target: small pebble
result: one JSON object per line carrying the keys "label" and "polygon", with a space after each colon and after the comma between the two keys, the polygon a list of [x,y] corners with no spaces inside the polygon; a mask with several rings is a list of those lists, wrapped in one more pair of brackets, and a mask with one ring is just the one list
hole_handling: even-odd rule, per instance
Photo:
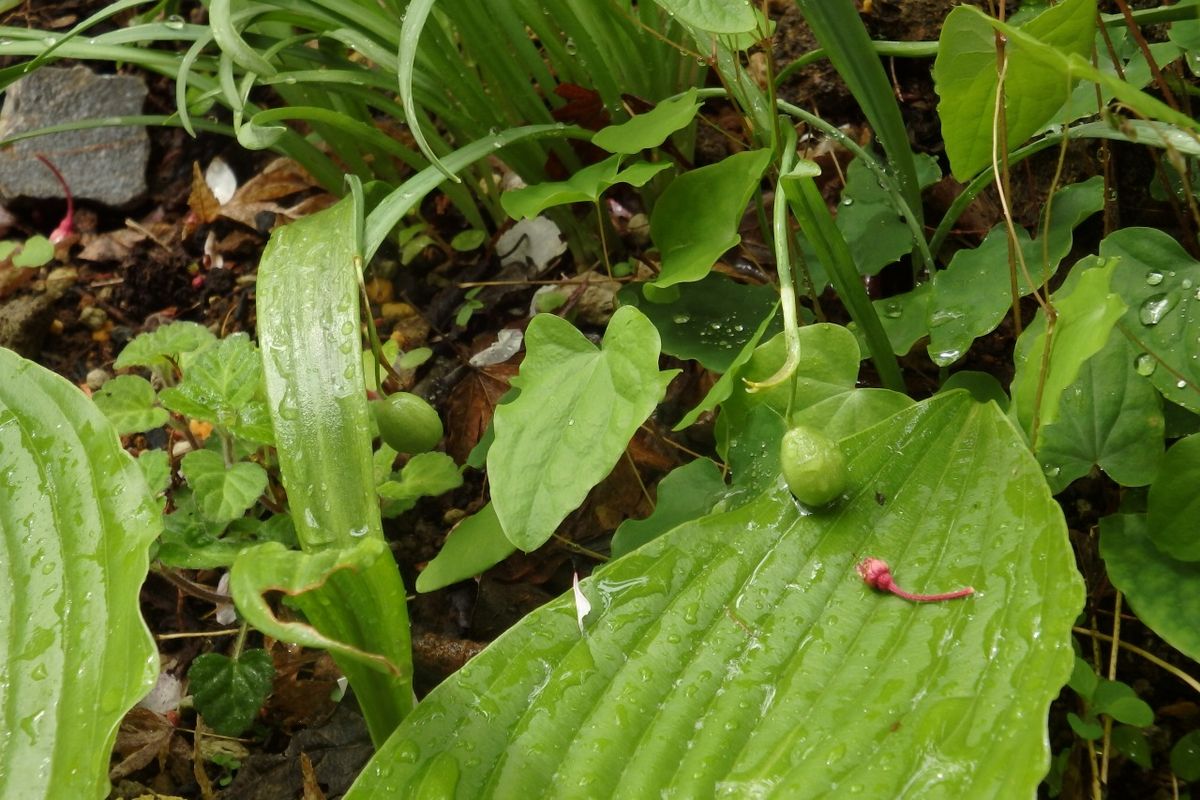
{"label": "small pebble", "polygon": [[80,311],[79,316],[79,322],[92,330],[97,331],[103,328],[108,319],[107,314],[103,309],[97,306],[88,306]]}
{"label": "small pebble", "polygon": [[98,390],[113,377],[111,373],[105,369],[101,368],[95,368],[88,372],[86,378],[86,383],[89,388],[94,391]]}

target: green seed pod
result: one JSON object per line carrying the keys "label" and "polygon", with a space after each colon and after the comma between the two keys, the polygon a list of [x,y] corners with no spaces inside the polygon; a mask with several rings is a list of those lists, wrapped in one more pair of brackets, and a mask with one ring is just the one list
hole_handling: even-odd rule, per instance
{"label": "green seed pod", "polygon": [[781,441],[780,460],[784,477],[791,492],[804,505],[814,507],[827,505],[843,493],[849,481],[849,475],[846,459],[838,444],[820,431],[804,426],[798,426],[785,433]]}
{"label": "green seed pod", "polygon": [[399,392],[371,404],[382,441],[397,451],[405,453],[422,453],[433,449],[442,438],[444,431],[442,423],[435,409],[423,399],[411,393]]}

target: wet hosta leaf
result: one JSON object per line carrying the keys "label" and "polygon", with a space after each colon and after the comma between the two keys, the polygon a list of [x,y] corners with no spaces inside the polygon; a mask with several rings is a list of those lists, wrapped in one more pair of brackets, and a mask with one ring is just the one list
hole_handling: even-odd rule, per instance
{"label": "wet hosta leaf", "polygon": [[[1116,322],[1127,309],[1121,298],[1108,290],[1115,262],[1089,257],[1077,263],[1064,285],[1051,296],[1057,312],[1057,321],[1052,338],[1047,336],[1045,315],[1041,311],[1018,340],[1014,357],[1016,370],[1012,384],[1012,412],[1027,433],[1035,428],[1051,424],[1058,418],[1060,401],[1065,390],[1076,380],[1082,365],[1105,345]],[[1048,348],[1049,357],[1043,357]]]}
{"label": "wet hosta leaf", "polygon": [[118,725],[125,712],[153,685],[158,673],[156,648],[138,611],[138,595],[148,567],[148,548],[161,530],[160,511],[136,463],[122,448],[112,424],[74,385],[0,347],[0,579],[5,595],[0,611],[0,697],[0,794],[30,798],[104,798],[108,792],[108,762]]}
{"label": "wet hosta leaf", "polygon": [[[698,360],[706,368],[722,373],[726,371],[766,317],[771,314],[778,301],[778,292],[767,286],[755,286],[737,283],[721,275],[709,275],[699,282],[678,285],[678,296],[670,302],[662,303],[647,299],[642,292],[646,285],[632,284],[621,289],[619,296],[621,303],[637,306],[654,324],[662,340],[662,352],[682,358]],[[767,331],[776,332],[781,329],[781,323],[777,322]]]}
{"label": "wet hosta leaf", "polygon": [[221,455],[210,450],[192,451],[183,457],[179,470],[192,488],[198,508],[206,519],[216,522],[229,522],[241,516],[261,496],[267,485],[267,474],[260,465],[250,462],[238,462],[227,467]]}
{"label": "wet hosta leaf", "polygon": [[[256,305],[262,369],[283,483],[296,536],[305,553],[295,553],[275,544],[265,544],[240,553],[231,570],[231,590],[239,610],[261,630],[273,619],[262,593],[275,588],[291,593],[310,624],[270,628],[271,634],[286,641],[333,643],[334,657],[358,697],[374,742],[382,741],[411,705],[411,653],[404,584],[384,540],[372,461],[370,422],[363,372],[358,293],[362,252],[361,198],[352,184],[352,194],[334,206],[276,230],[261,258]],[[286,638],[300,632],[306,639]]]}
{"label": "wet hosta leaf", "polygon": [[747,0],[656,0],[659,6],[665,9],[682,23],[708,33],[741,33],[752,30],[758,21],[752,6]]}
{"label": "wet hosta leaf", "polygon": [[1163,458],[1158,474],[1150,488],[1147,519],[1151,537],[1161,550],[1172,557],[1187,561],[1200,561],[1200,530],[1196,525],[1197,513],[1200,509],[1200,492],[1196,491],[1200,483],[1200,434],[1193,434],[1174,443]]}
{"label": "wet hosta leaf", "polygon": [[413,456],[400,471],[398,479],[385,481],[378,486],[379,497],[389,502],[386,510],[387,516],[395,516],[412,508],[421,497],[436,496],[462,485],[461,469],[448,455],[438,452],[428,452]]}
{"label": "wet hosta leaf", "polygon": [[[429,695],[369,764],[347,797],[351,800],[413,796],[436,789],[442,797],[610,797],[819,796],[840,787],[867,797],[1031,797],[1048,766],[1045,711],[1072,669],[1070,630],[1084,597],[1061,514],[1019,435],[995,408],[958,393],[933,398],[843,442],[852,471],[849,498],[827,513],[802,513],[781,483],[749,505],[683,525],[603,569],[581,585],[593,608],[581,638],[572,597],[566,595],[532,613]],[[915,604],[866,588],[854,568],[866,554],[889,560],[898,581],[917,591],[975,586],[975,596],[947,603]]]}
{"label": "wet hosta leaf", "polygon": [[1126,228],[1112,234],[1101,241],[1100,256],[1119,259],[1112,281],[1113,290],[1120,294],[1129,307],[1122,321],[1123,330],[1142,351],[1132,363],[1137,372],[1146,376],[1167,399],[1194,412],[1200,412],[1200,313],[1200,297],[1200,267],[1169,234],[1151,228]]}
{"label": "wet hosta leaf", "polygon": [[[946,17],[941,32],[934,73],[939,100],[938,110],[947,152],[954,178],[966,181],[992,162],[994,108],[998,83],[995,29],[978,9],[958,7]],[[1015,148],[1048,123],[1067,101],[1073,82],[1067,70],[1055,70],[1020,40],[1009,39],[1006,47],[1007,69],[1004,100],[1008,147]],[[1092,50],[1097,0],[1065,0],[1021,26],[1023,33],[1057,50],[1064,58],[1071,54],[1086,55]]]}
{"label": "wet hosta leaf", "polygon": [[1058,420],[1041,431],[1038,442],[1038,456],[1045,469],[1048,482],[1055,494],[1098,465],[1114,480],[1125,486],[1141,486],[1152,482],[1163,451],[1164,423],[1160,395],[1132,366],[1136,351],[1124,336],[1112,335],[1102,350],[1084,363],[1077,378],[1062,395]]}
{"label": "wet hosta leaf", "polygon": [[1176,560],[1158,548],[1150,535],[1145,515],[1119,514],[1103,518],[1100,522],[1100,551],[1112,583],[1123,592],[1138,618],[1171,645],[1194,660],[1200,661],[1200,630],[1194,622],[1200,617],[1200,562]]}
{"label": "wet hosta leaf", "polygon": [[660,102],[648,112],[640,114],[621,124],[608,126],[599,131],[593,136],[592,143],[599,147],[612,153],[635,154],[645,149],[658,147],[673,133],[689,125],[702,104],[696,97],[696,89],[692,88],[677,97]]}
{"label": "wet hosta leaf", "polygon": [[735,154],[714,164],[689,171],[677,177],[662,194],[654,208],[651,218],[651,237],[662,256],[661,273],[655,285],[662,288],[679,283],[697,281],[705,277],[721,255],[741,241],[738,228],[747,204],[771,158],[770,150],[762,149]]}
{"label": "wet hosta leaf", "polygon": [[[1001,223],[993,228],[977,248],[956,253],[947,269],[935,274],[928,312],[930,343],[927,349],[935,363],[944,367],[958,360],[975,339],[995,330],[1011,307],[1012,298],[1007,235]],[[1103,207],[1103,179],[1098,177],[1060,189],[1054,196],[1049,232],[1032,241],[1023,228],[1017,228],[1017,237],[1028,269],[1037,285],[1054,274],[1072,246],[1072,230]],[[1034,289],[1018,266],[1018,290],[1023,297]],[[885,305],[885,319],[890,315]]]}
{"label": "wet hosta leaf", "polygon": [[494,506],[490,503],[477,513],[462,520],[449,534],[440,552],[417,577],[416,587],[419,592],[433,591],[477,575],[504,560],[516,550],[515,546],[506,538],[495,513]]}
{"label": "wet hosta leaf", "polygon": [[156,394],[150,382],[136,375],[121,375],[111,379],[93,396],[95,402],[122,435],[146,431],[163,425],[167,422],[168,414],[166,410],[156,406]]}
{"label": "wet hosta leaf", "polygon": [[612,547],[613,557],[621,557],[680,524],[696,519],[708,513],[720,499],[726,487],[720,468],[711,459],[699,458],[675,469],[661,480],[658,486],[656,504],[653,513],[645,519],[623,521],[613,536]]}
{"label": "wet hosta leaf", "polygon": [[271,656],[265,649],[244,650],[236,659],[217,653],[202,654],[195,659],[188,671],[189,689],[194,698],[196,710],[203,716],[206,723],[218,734],[226,736],[239,736],[250,727],[271,690],[275,672]]}
{"label": "wet hosta leaf", "polygon": [[178,321],[163,326],[149,333],[140,334],[127,345],[113,364],[117,369],[138,366],[148,367],[161,371],[167,368],[172,360],[178,362],[183,354],[195,352],[216,341],[216,337],[205,327],[194,322]]}
{"label": "wet hosta leaf", "polygon": [[509,541],[525,551],[533,550],[547,540],[566,516],[580,505],[589,490],[612,470],[632,436],[662,398],[676,370],[658,371],[659,337],[652,323],[636,308],[624,305],[613,315],[599,350],[573,325],[554,315],[537,315],[526,330],[526,358],[512,384],[522,391],[514,401],[497,407],[494,419],[495,439],[487,455],[487,469],[495,511]]}
{"label": "wet hosta leaf", "polygon": [[618,154],[580,170],[565,181],[537,184],[506,192],[501,197],[501,204],[506,212],[514,219],[527,219],[535,217],[547,208],[578,202],[595,202],[605,190],[617,183],[625,183],[639,188],[658,173],[673,165],[668,161],[653,163],[641,161],[632,163],[621,170],[620,163],[622,156]]}

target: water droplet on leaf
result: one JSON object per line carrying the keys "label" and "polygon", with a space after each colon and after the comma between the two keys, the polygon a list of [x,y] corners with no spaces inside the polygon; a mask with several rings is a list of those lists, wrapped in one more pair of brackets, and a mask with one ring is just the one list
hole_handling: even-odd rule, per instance
{"label": "water droplet on leaf", "polygon": [[1158,294],[1146,299],[1139,310],[1139,319],[1142,324],[1148,326],[1157,325],[1170,310],[1173,304],[1167,294]]}
{"label": "water droplet on leaf", "polygon": [[1134,362],[1134,368],[1136,373],[1143,376],[1150,376],[1155,371],[1157,364],[1154,358],[1148,353],[1143,353],[1138,355]]}

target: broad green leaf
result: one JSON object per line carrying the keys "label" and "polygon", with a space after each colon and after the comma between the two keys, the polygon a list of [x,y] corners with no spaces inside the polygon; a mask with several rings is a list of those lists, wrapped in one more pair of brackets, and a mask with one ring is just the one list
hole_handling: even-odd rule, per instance
{"label": "broad green leaf", "polygon": [[1183,735],[1172,748],[1170,755],[1170,763],[1173,772],[1185,781],[1195,781],[1200,780],[1200,731],[1192,731]]}
{"label": "broad green leaf", "polygon": [[1172,558],[1157,547],[1150,534],[1145,515],[1118,514],[1102,518],[1100,522],[1100,552],[1113,585],[1123,592],[1139,619],[1172,646],[1194,660],[1200,661],[1200,629],[1194,623],[1200,613],[1200,563]]}
{"label": "broad green leaf", "polygon": [[478,512],[464,519],[451,531],[437,556],[431,560],[415,581],[417,592],[430,592],[475,576],[498,564],[514,552],[516,548],[505,536],[495,512],[493,504],[489,503]]}
{"label": "broad green leaf", "polygon": [[679,96],[661,102],[648,112],[634,116],[626,122],[601,129],[592,138],[593,144],[609,152],[623,154],[636,154],[643,150],[658,147],[673,133],[689,125],[703,103],[696,99],[696,89],[692,88]]}
{"label": "broad green leaf", "polygon": [[196,709],[215,732],[224,736],[239,736],[250,727],[271,690],[275,674],[275,670],[270,653],[262,649],[244,650],[236,659],[217,653],[202,654],[193,661],[188,671],[189,690],[193,696]]}
{"label": "broad green leaf", "polygon": [[12,257],[12,266],[24,268],[36,268],[44,265],[54,258],[54,245],[45,237],[38,234],[26,240],[19,253]]}
{"label": "broad green leaf", "polygon": [[113,424],[121,435],[142,432],[165,425],[169,416],[166,410],[156,405],[156,394],[152,385],[146,379],[133,375],[119,375],[106,382],[93,397],[96,404]]}
{"label": "broad green leaf", "polygon": [[177,490],[172,494],[175,510],[164,517],[164,528],[155,553],[156,560],[167,566],[194,569],[212,569],[229,567],[241,551],[251,543],[235,534],[228,523],[210,521],[199,510],[193,493],[188,489]]}
{"label": "broad green leaf", "polygon": [[[741,373],[752,357],[761,340],[775,323],[775,310],[771,314],[765,317],[742,348],[734,357],[728,368],[712,387],[701,402],[684,416],[674,427],[674,431],[682,430],[692,425],[703,414],[716,408],[732,395],[740,380]],[[653,285],[648,283],[643,290],[649,292]]]}
{"label": "broad green leaf", "polygon": [[522,391],[513,402],[497,407],[494,419],[495,439],[487,455],[487,470],[495,512],[510,542],[529,552],[547,540],[566,516],[580,505],[590,489],[608,474],[627,447],[629,440],[663,397],[667,386],[678,370],[658,371],[659,337],[651,322],[637,309],[624,305],[612,316],[600,349],[568,322],[553,315],[537,315],[525,331],[526,358],[512,384]]}
{"label": "broad green leaf", "polygon": [[[1064,522],[1019,434],[997,410],[958,393],[928,400],[844,441],[852,477],[849,498],[833,513],[804,513],[780,483],[750,505],[682,525],[599,571],[580,586],[593,608],[581,637],[573,598],[566,595],[530,614],[425,698],[361,774],[347,800],[418,795],[418,787],[437,786],[443,797],[743,797],[765,790],[777,797],[807,797],[853,786],[864,797],[1032,797],[1049,764],[1045,712],[1072,669],[1071,626],[1084,598]],[[868,589],[854,571],[857,561],[867,555],[888,559],[899,582],[912,590],[975,586],[974,597],[940,604],[915,604]]]}
{"label": "broad green leaf", "polygon": [[1110,741],[1115,750],[1133,761],[1144,769],[1150,769],[1152,765],[1151,745],[1145,734],[1135,727],[1128,725],[1118,725],[1113,727],[1110,736]]}
{"label": "broad green leaf", "polygon": [[[952,10],[943,23],[934,71],[942,131],[953,176],[960,181],[966,181],[992,162],[994,113],[997,87],[996,30],[978,9],[959,7]],[[1004,101],[1008,148],[1017,147],[1044,126],[1065,105],[1074,81],[1066,68],[1054,69],[1027,46],[1023,39],[1009,38],[1006,44],[1007,70]],[[1020,30],[1065,56],[1090,54],[1096,16],[1096,0],[1064,0],[1023,25]]]}
{"label": "broad green leaf", "polygon": [[1194,434],[1178,441],[1171,446],[1162,460],[1158,473],[1149,491],[1147,520],[1152,539],[1165,554],[1184,561],[1200,561],[1200,531],[1195,523],[1200,507],[1200,446],[1200,434]]}
{"label": "broad green leaf", "polygon": [[669,14],[682,23],[708,33],[727,34],[743,33],[754,29],[758,21],[752,6],[747,0],[655,0],[659,6],[667,10]]}
{"label": "broad green leaf", "polygon": [[[977,338],[993,331],[1004,318],[1012,303],[1011,279],[1009,270],[1007,233],[1002,223],[993,228],[977,248],[956,252],[947,269],[937,272],[933,278],[928,320],[930,337],[929,354],[937,365],[946,366],[958,360]],[[1072,245],[1072,230],[1103,207],[1103,179],[1098,177],[1066,187],[1054,194],[1049,232],[1032,241],[1022,227],[1017,229],[1017,238],[1028,269],[1037,286],[1053,276]],[[1018,263],[1018,290],[1023,297],[1033,291]]]}
{"label": "broad green leaf", "polygon": [[[876,312],[892,346],[893,352],[897,355],[907,355],[917,341],[930,334],[929,309],[933,296],[933,282],[927,281],[916,286],[910,291],[889,298],[873,301]],[[856,325],[855,331],[860,332]]]}
{"label": "broad green leaf", "polygon": [[651,515],[642,520],[624,520],[613,535],[612,552],[614,559],[623,556],[681,524],[694,520],[710,512],[720,499],[726,487],[720,468],[709,459],[699,458],[675,469],[658,483],[656,505]]}
{"label": "broad green leaf", "polygon": [[968,370],[963,370],[953,374],[943,383],[937,392],[942,393],[961,388],[971,394],[976,401],[982,403],[995,402],[1002,411],[1007,411],[1009,404],[1009,398],[997,378],[991,374]]}
{"label": "broad green leaf", "polygon": [[1129,306],[1121,324],[1123,333],[1144,353],[1135,357],[1133,365],[1140,374],[1146,375],[1165,398],[1194,412],[1200,412],[1200,305],[1200,267],[1169,234],[1151,228],[1126,228],[1113,233],[1101,242],[1100,256],[1120,259],[1111,284]]}
{"label": "broad green leaf", "polygon": [[[875,275],[883,267],[896,261],[913,250],[914,244],[912,231],[900,214],[892,197],[861,159],[856,157],[846,171],[846,181],[837,210],[836,222],[849,246],[857,269],[861,275]],[[931,156],[923,155],[917,159],[918,175],[922,189],[941,178],[936,161]]]}
{"label": "broad green leaf", "polygon": [[[778,301],[778,292],[768,286],[756,286],[737,283],[721,275],[711,274],[698,282],[677,285],[678,297],[667,303],[654,302],[646,298],[642,290],[651,284],[629,284],[618,292],[620,303],[635,306],[647,316],[659,332],[663,352],[684,359],[694,359],[709,370],[726,373],[758,327],[772,312]],[[777,322],[767,329],[776,333],[782,324]]]}
{"label": "broad green leaf", "polygon": [[251,462],[237,462],[227,467],[221,455],[211,450],[201,450],[188,453],[182,459],[180,471],[192,488],[198,508],[205,518],[217,522],[228,522],[242,516],[265,491],[268,480],[265,470],[258,464]]}
{"label": "broad green leaf", "polygon": [[[1064,286],[1051,297],[1057,312],[1057,320],[1052,337],[1047,337],[1045,316],[1041,311],[1018,340],[1014,357],[1016,371],[1012,384],[1012,414],[1026,432],[1031,433],[1034,428],[1052,424],[1058,417],[1060,401],[1064,392],[1077,378],[1082,365],[1105,345],[1114,325],[1127,308],[1120,297],[1108,290],[1115,262],[1088,257],[1077,263]],[[1043,357],[1049,347],[1049,357]]]}
{"label": "broad green leaf", "polygon": [[122,448],[113,426],[88,398],[63,378],[0,347],[0,578],[5,594],[0,611],[0,697],[0,784],[25,799],[102,798],[108,794],[108,763],[119,722],[129,708],[152,687],[158,673],[157,649],[139,613],[138,595],[148,569],[148,549],[161,530],[160,511],[136,463]]}
{"label": "broad green leaf", "polygon": [[1092,712],[1106,714],[1120,722],[1143,727],[1153,724],[1154,712],[1146,702],[1140,699],[1130,686],[1122,682],[1101,678],[1091,698]]}
{"label": "broad green leaf", "polygon": [[854,390],[820,401],[792,414],[790,420],[791,426],[804,425],[816,428],[835,440],[855,433],[912,405],[914,401],[906,395],[884,389],[864,388]]}
{"label": "broad green leaf", "polygon": [[[263,374],[283,484],[299,544],[316,563],[285,550],[263,551],[270,543],[240,554],[230,573],[237,607],[249,619],[245,604],[265,610],[262,593],[277,585],[307,593],[295,600],[323,641],[337,642],[334,657],[358,697],[374,742],[380,743],[411,706],[411,651],[403,582],[384,542],[373,472],[370,424],[362,365],[359,308],[361,196],[352,183],[351,194],[336,205],[275,230],[260,262],[256,305]],[[395,668],[382,673],[360,660],[357,653],[368,653],[370,661],[390,663]],[[314,580],[310,585],[292,583],[301,569]],[[369,557],[364,548],[382,547],[384,557]],[[271,634],[284,639],[296,629],[284,627]],[[257,560],[250,554],[268,553]],[[331,570],[329,580],[318,579]]]}
{"label": "broad green leaf", "polygon": [[678,283],[697,281],[705,277],[721,255],[741,241],[738,228],[747,204],[771,158],[770,150],[763,149],[734,154],[717,163],[686,172],[670,183],[658,200],[651,215],[651,238],[660,251],[662,260],[660,276],[653,284],[662,289]]}
{"label": "broad green leaf", "polygon": [[654,163],[640,161],[620,169],[622,156],[618,154],[578,171],[565,181],[536,184],[501,194],[501,204],[507,214],[514,219],[527,219],[535,217],[547,208],[579,202],[596,202],[605,190],[618,183],[625,183],[637,187],[642,186],[659,172],[672,166],[670,161]]}
{"label": "broad green leaf", "polygon": [[1114,480],[1124,486],[1142,486],[1152,482],[1163,452],[1164,421],[1159,393],[1131,367],[1136,351],[1123,336],[1113,335],[1101,350],[1084,363],[1077,378],[1065,391],[1061,399],[1058,420],[1042,429],[1038,442],[1038,455],[1052,490],[1056,493],[1098,465]]}
{"label": "broad green leaf", "polygon": [[472,251],[480,247],[488,238],[487,231],[476,229],[470,229],[459,232],[452,238],[450,244],[453,249],[460,252],[467,252]]}
{"label": "broad green leaf", "polygon": [[216,337],[205,327],[194,322],[180,321],[162,326],[151,332],[140,334],[129,343],[113,363],[117,369],[139,366],[153,368],[163,372],[169,365],[168,359],[178,362],[183,354],[195,352],[217,341]]}
{"label": "broad green leaf", "polygon": [[[735,390],[735,395],[751,405],[766,403],[781,415],[801,410],[823,400],[843,394],[854,388],[860,368],[860,351],[856,340],[846,327],[825,323],[803,326],[799,331],[800,345],[800,359],[792,379],[764,390],[749,391],[744,385]],[[756,349],[742,374],[746,382],[761,381],[776,373],[786,359],[786,347],[783,335],[778,335]]]}
{"label": "broad green leaf", "polygon": [[171,468],[169,456],[165,450],[144,450],[138,454],[137,462],[151,492],[156,495],[160,495],[170,487],[171,479]]}
{"label": "broad green leaf", "polygon": [[182,382],[178,386],[164,389],[159,394],[160,402],[169,409],[190,418],[206,421],[228,429],[237,423],[242,409],[260,392],[262,380],[261,360],[256,348],[245,333],[238,333],[202,350],[185,368]]}
{"label": "broad green leaf", "polygon": [[390,502],[387,509],[388,516],[395,516],[412,508],[421,497],[440,495],[462,485],[461,469],[452,458],[441,452],[429,452],[414,455],[402,469],[397,480],[388,480],[379,485],[378,490],[380,497]]}

